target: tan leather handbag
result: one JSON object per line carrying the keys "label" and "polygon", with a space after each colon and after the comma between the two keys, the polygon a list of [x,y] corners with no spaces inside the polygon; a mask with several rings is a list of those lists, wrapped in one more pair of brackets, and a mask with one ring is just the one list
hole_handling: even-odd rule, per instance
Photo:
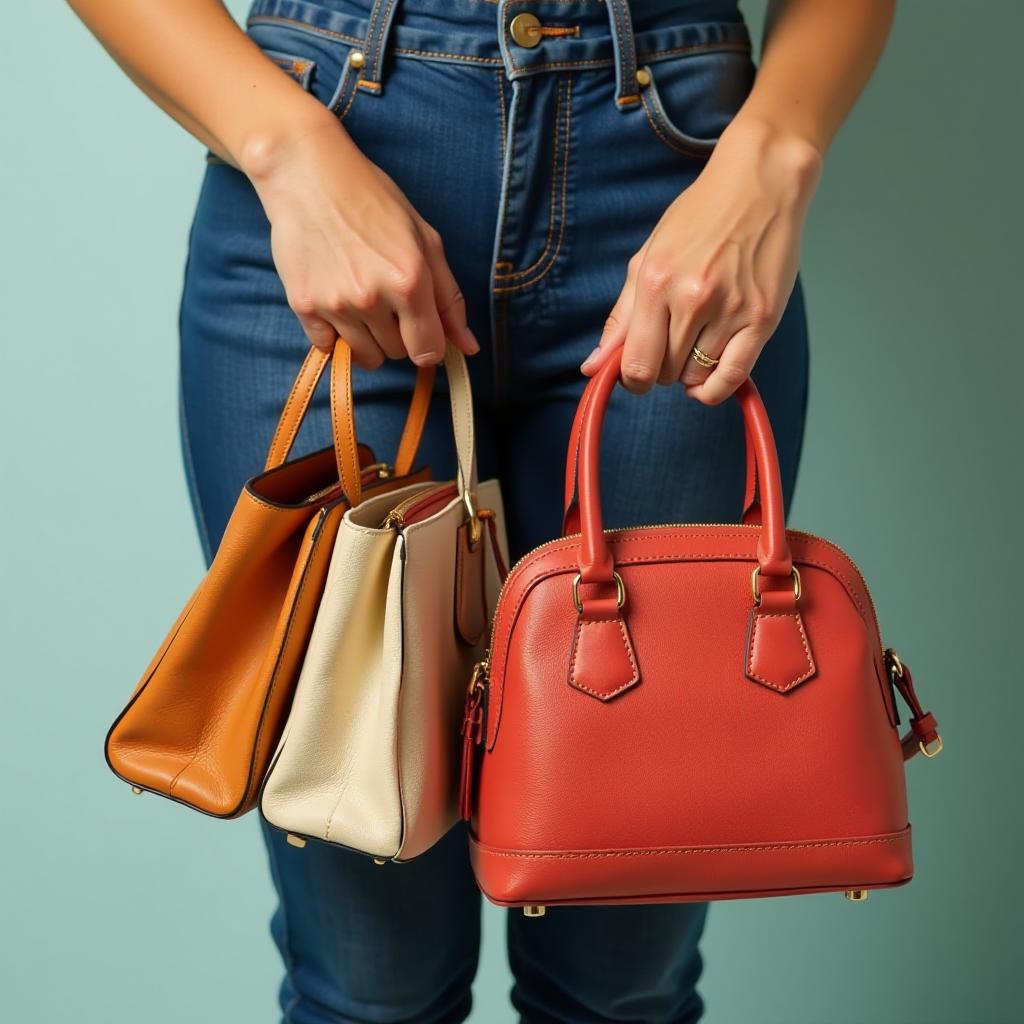
{"label": "tan leather handbag", "polygon": [[356,442],[352,403],[350,349],[340,339],[334,350],[330,386],[334,444],[287,462],[288,456],[330,354],[311,347],[287,399],[262,472],[245,483],[210,568],[189,599],[141,677],[130,701],[107,733],[105,749],[108,766],[136,792],[150,791],[219,817],[236,817],[252,807],[285,720],[323,585],[335,535],[345,510],[362,499],[431,478],[428,468],[411,472],[423,429],[434,378],[433,369],[421,370],[393,469],[377,462],[372,450]]}
{"label": "tan leather handbag", "polygon": [[464,356],[450,344],[445,357],[459,465],[458,480],[437,484],[416,484],[364,502],[346,512],[337,535],[326,584],[286,727],[260,796],[260,810],[269,823],[290,833],[289,841],[301,847],[309,837],[368,853],[377,860],[409,860],[431,847],[457,821],[461,715],[467,675],[480,654],[505,569],[507,550],[500,487],[495,478],[476,485],[472,399]]}

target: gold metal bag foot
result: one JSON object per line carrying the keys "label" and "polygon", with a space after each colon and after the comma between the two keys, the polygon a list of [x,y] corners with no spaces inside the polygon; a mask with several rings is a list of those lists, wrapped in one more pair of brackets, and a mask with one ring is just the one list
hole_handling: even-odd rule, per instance
{"label": "gold metal bag foot", "polygon": [[527,905],[523,907],[523,914],[527,917],[541,917],[545,915],[546,911],[546,907],[543,905]]}
{"label": "gold metal bag foot", "polygon": [[288,833],[286,837],[286,840],[288,844],[300,849],[303,848],[307,845],[307,841],[303,838],[294,834]]}
{"label": "gold metal bag foot", "polygon": [[387,862],[385,858],[378,858],[374,857],[373,860],[374,864],[379,866],[383,865]]}
{"label": "gold metal bag foot", "polygon": [[138,796],[143,794],[144,790],[140,787],[133,785],[131,787],[131,791],[134,795]]}
{"label": "gold metal bag foot", "polygon": [[845,898],[850,901],[857,902],[862,902],[867,900],[869,895],[869,890],[861,889],[852,889],[845,892]]}

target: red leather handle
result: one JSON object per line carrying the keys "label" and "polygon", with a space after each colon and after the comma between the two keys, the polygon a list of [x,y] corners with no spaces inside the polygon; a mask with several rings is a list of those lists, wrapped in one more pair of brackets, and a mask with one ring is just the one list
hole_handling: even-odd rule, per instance
{"label": "red leather handle", "polygon": [[[610,354],[584,391],[577,413],[579,446],[576,458],[571,444],[567,462],[566,495],[578,494],[581,537],[577,558],[583,583],[613,583],[614,563],[603,528],[599,479],[601,431],[609,399],[620,374],[621,348]],[[760,585],[763,590],[792,588],[792,559],[785,533],[785,516],[777,452],[768,416],[755,384],[748,378],[735,393],[743,414],[748,445],[756,462],[758,487],[763,516],[757,550],[761,574]]]}
{"label": "red leather handle", "polygon": [[[562,536],[580,531],[579,513],[576,490],[580,435],[584,412],[592,397],[596,384],[596,376],[590,378],[579,401],[571,429],[567,450],[563,511]],[[756,525],[761,523],[760,504],[758,500],[758,490],[756,460],[753,441],[745,421],[745,453],[746,457],[745,490],[741,523]]]}

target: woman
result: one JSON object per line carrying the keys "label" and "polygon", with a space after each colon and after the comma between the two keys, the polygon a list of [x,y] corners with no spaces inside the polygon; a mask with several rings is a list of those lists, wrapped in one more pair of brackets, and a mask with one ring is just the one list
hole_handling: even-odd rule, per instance
{"label": "woman", "polygon": [[[660,521],[733,521],[738,517],[743,475],[743,428],[730,394],[752,373],[772,415],[789,506],[799,460],[806,404],[808,343],[797,271],[802,228],[827,147],[878,59],[891,22],[893,0],[781,0],[770,5],[764,50],[755,79],[746,25],[732,0],[253,0],[243,33],[217,0],[70,0],[74,8],[143,91],[206,146],[208,163],[192,228],[181,310],[181,429],[187,475],[206,558],[210,561],[244,479],[259,469],[283,401],[308,343],[327,349],[342,335],[354,350],[359,434],[382,456],[396,448],[415,365],[439,361],[446,336],[469,355],[478,409],[480,474],[502,479],[513,557],[557,534],[565,441],[581,387],[609,349],[623,345],[623,382],[608,413],[605,449],[608,525]],[[292,1022],[449,1022],[467,1018],[478,951],[480,904],[461,827],[408,865],[377,867],[368,858],[318,843],[298,851],[263,826],[279,903],[271,926],[286,966],[280,1006]],[[543,919],[507,916],[513,1004],[526,1022],[695,1021],[701,1016],[699,943],[706,905],[553,908]],[[421,452],[439,479],[454,473],[448,412],[436,401]],[[326,395],[319,395],[306,429],[310,449],[330,442]]]}

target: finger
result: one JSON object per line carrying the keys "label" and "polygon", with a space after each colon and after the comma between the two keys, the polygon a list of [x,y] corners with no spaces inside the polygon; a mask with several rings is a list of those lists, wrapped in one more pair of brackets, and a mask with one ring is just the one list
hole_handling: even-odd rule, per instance
{"label": "finger", "polygon": [[330,320],[338,334],[347,344],[351,350],[353,362],[365,369],[376,369],[384,362],[385,354],[363,322],[347,316],[333,315]]}
{"label": "finger", "polygon": [[393,301],[399,324],[399,330],[410,359],[418,365],[435,365],[443,359],[445,348],[445,334],[434,297],[433,281],[428,267],[425,261],[419,269],[406,275],[393,289]]}
{"label": "finger", "polygon": [[657,380],[666,355],[670,319],[669,296],[672,278],[671,272],[666,268],[651,264],[651,260],[646,260],[638,273],[634,303],[623,344],[622,367],[622,381],[626,389],[638,394],[647,392]]}
{"label": "finger", "polygon": [[664,385],[672,385],[678,383],[686,367],[693,346],[699,338],[704,336],[711,326],[709,319],[712,313],[689,306],[680,311],[673,310],[670,316],[668,336],[668,345],[658,383]]}
{"label": "finger", "polygon": [[702,383],[685,387],[687,394],[708,405],[717,405],[733,394],[749,375],[764,344],[764,340],[747,326],[734,335],[727,343],[720,357],[720,361]]}
{"label": "finger", "polygon": [[333,352],[334,344],[339,334],[331,323],[317,316],[296,314],[302,328],[312,346],[326,352]]}
{"label": "finger", "polygon": [[392,310],[383,305],[379,304],[373,309],[361,314],[364,324],[378,346],[388,359],[404,359],[407,353],[396,316]]}
{"label": "finger", "polygon": [[603,362],[609,352],[623,344],[625,340],[635,301],[637,270],[646,251],[646,244],[629,260],[625,283],[611,311],[607,316],[598,345],[583,361],[580,368],[582,373],[587,376],[592,376]]}
{"label": "finger", "polygon": [[704,382],[710,375],[714,368],[703,365],[696,356],[695,348],[711,359],[720,359],[728,344],[740,325],[717,318],[707,323],[695,338],[687,338],[683,352],[682,365],[676,379],[681,380],[684,386],[696,385]]}
{"label": "finger", "polygon": [[468,324],[465,298],[446,260],[440,234],[427,224],[421,232],[424,239],[424,249],[434,288],[434,300],[445,336],[468,356],[480,351],[480,345]]}

